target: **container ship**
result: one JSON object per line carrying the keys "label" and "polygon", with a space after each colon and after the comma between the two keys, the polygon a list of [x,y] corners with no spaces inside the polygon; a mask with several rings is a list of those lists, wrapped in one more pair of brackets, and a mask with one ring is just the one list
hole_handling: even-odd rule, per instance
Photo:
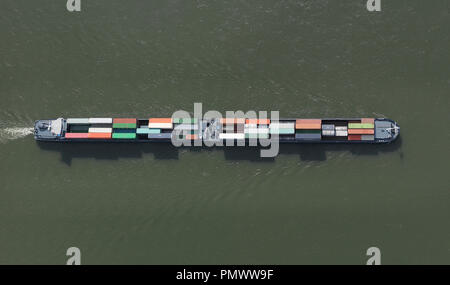
{"label": "container ship", "polygon": [[59,118],[51,120],[39,120],[35,122],[34,136],[37,141],[58,142],[171,142],[173,137],[189,141],[194,141],[198,140],[211,142],[240,141],[248,141],[252,139],[269,139],[278,137],[279,143],[365,143],[370,144],[389,143],[393,141],[399,136],[400,128],[395,121],[384,118],[333,118],[311,119],[280,119],[274,120],[266,119],[220,118],[206,120],[194,118],[151,118],[147,119],[127,118]]}

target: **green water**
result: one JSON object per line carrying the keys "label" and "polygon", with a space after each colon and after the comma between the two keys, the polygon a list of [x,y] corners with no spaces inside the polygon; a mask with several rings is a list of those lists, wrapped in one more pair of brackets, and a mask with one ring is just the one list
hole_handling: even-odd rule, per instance
{"label": "green water", "polygon": [[[82,12],[68,13],[65,1],[43,0],[2,0],[0,15],[0,264],[65,264],[67,247],[75,246],[81,248],[83,264],[217,264],[269,263],[274,264],[363,264],[367,261],[366,250],[371,246],[380,247],[383,264],[416,263],[450,263],[449,115],[450,29],[449,5],[447,1],[382,1],[382,13],[368,13],[364,1],[194,1],[82,0]],[[284,146],[276,159],[260,159],[257,151],[250,149],[177,149],[168,145],[38,145],[29,133],[35,119],[91,116],[132,117],[169,116],[178,109],[193,111],[193,102],[202,102],[204,110],[279,110],[282,117],[390,117],[402,126],[400,141],[388,146]]]}

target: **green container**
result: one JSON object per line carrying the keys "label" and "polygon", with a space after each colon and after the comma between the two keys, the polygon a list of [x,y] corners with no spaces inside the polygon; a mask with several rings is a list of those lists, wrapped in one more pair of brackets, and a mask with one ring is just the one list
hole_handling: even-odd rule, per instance
{"label": "green container", "polygon": [[113,133],[112,136],[113,139],[136,139],[136,134],[134,133]]}
{"label": "green container", "polygon": [[173,121],[173,123],[178,124],[183,124],[181,123],[188,124],[193,124],[197,123],[197,118],[174,118]]}
{"label": "green container", "polygon": [[136,131],[137,134],[154,134],[161,133],[161,130],[160,129],[146,128],[138,128]]}
{"label": "green container", "polygon": [[268,139],[269,137],[269,135],[267,134],[252,134],[246,133],[245,136],[245,138],[250,139]]}
{"label": "green container", "polygon": [[321,134],[321,130],[319,129],[320,130],[315,130],[301,129],[297,129],[296,132],[298,134]]}
{"label": "green container", "polygon": [[293,134],[295,133],[295,129],[293,128],[281,128],[279,129],[270,129],[270,134]]}
{"label": "green container", "polygon": [[132,124],[134,123],[114,123],[113,126],[114,129],[118,128],[123,129],[136,129],[137,124],[136,123]]}
{"label": "green container", "polygon": [[374,124],[370,123],[349,123],[348,126],[348,128],[353,129],[372,129],[374,128]]}

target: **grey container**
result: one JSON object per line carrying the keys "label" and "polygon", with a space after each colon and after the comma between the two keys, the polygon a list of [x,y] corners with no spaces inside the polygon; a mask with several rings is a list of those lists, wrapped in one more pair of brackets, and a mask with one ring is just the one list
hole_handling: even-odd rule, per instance
{"label": "grey container", "polygon": [[337,131],[347,131],[347,126],[336,126],[335,129]]}
{"label": "grey container", "polygon": [[151,139],[171,139],[171,137],[172,133],[159,133],[157,134],[148,134],[148,138]]}
{"label": "grey container", "polygon": [[322,140],[321,139],[321,134],[319,133],[299,133],[295,135],[295,140],[308,141]]}
{"label": "grey container", "polygon": [[323,124],[322,126],[322,130],[332,130],[334,131],[335,126],[332,124]]}
{"label": "grey container", "polygon": [[322,136],[335,136],[335,132],[334,129],[330,130],[324,130],[323,128],[322,132]]}
{"label": "grey container", "polygon": [[362,135],[361,138],[361,140],[366,141],[373,141],[374,139],[374,135]]}

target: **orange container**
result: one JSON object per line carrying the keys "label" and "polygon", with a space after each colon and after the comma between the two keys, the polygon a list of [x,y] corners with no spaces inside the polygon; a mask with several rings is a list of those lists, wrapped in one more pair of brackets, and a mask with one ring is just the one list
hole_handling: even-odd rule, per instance
{"label": "orange container", "polygon": [[374,124],[374,118],[362,118],[361,121],[361,123],[369,123]]}
{"label": "orange container", "polygon": [[172,123],[172,118],[150,118],[149,121],[149,123]]}
{"label": "orange container", "polygon": [[230,125],[235,124],[244,124],[245,120],[244,118],[221,118],[220,120],[221,124],[226,124]]}
{"label": "orange container", "polygon": [[270,123],[270,119],[246,119],[245,123],[248,124],[267,125],[271,124]]}
{"label": "orange container", "polygon": [[196,134],[187,134],[186,137],[187,140],[194,140],[198,139],[198,135]]}
{"label": "orange container", "polygon": [[321,129],[321,119],[297,119],[296,122],[296,129]]}
{"label": "orange container", "polygon": [[89,133],[88,136],[89,139],[111,139],[111,135],[113,134],[110,133]]}
{"label": "orange container", "polygon": [[369,134],[374,134],[374,129],[348,129],[348,134],[366,134],[371,135]]}
{"label": "orange container", "polygon": [[137,120],[136,118],[114,118],[113,120],[113,124],[136,124]]}
{"label": "orange container", "polygon": [[348,140],[361,140],[361,135],[357,134],[352,134],[354,135],[348,135]]}

